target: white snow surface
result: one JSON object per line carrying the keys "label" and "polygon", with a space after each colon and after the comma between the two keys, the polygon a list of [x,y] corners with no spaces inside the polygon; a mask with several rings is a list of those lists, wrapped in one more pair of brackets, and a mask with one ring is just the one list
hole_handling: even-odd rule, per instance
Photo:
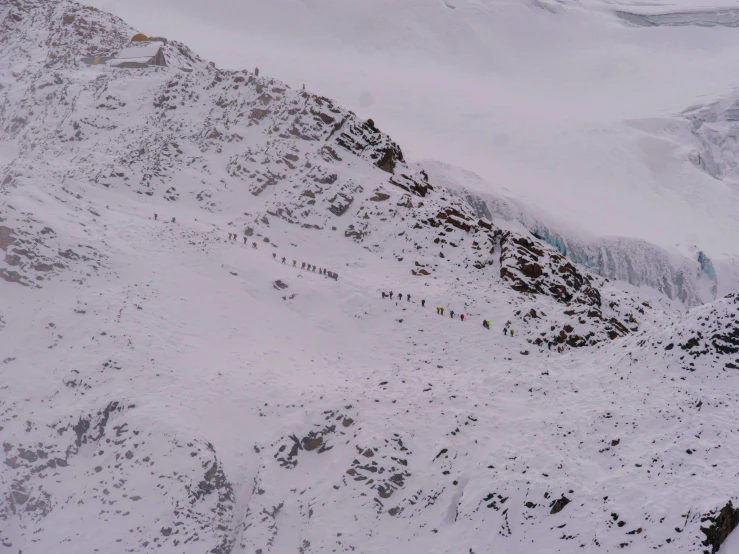
{"label": "white snow surface", "polygon": [[161,47],[161,45],[156,43],[149,43],[147,44],[134,45],[123,49],[117,56],[118,59],[141,58],[150,58],[156,55]]}
{"label": "white snow surface", "polygon": [[[125,70],[79,64],[79,57],[119,51],[135,31],[118,18],[66,1],[18,0],[0,24],[0,437],[0,544],[10,552],[330,553],[710,552],[719,548],[712,532],[739,522],[736,463],[739,362],[739,296],[732,294],[690,310],[649,286],[637,286],[590,273],[527,232],[532,216],[492,209],[488,218],[476,198],[495,203],[457,169],[407,162],[393,139],[332,101],[247,71],[220,71],[174,40],[163,46],[170,66]],[[339,273],[338,281],[301,267],[303,262]],[[539,338],[556,341],[551,350],[532,342]],[[732,553],[736,532],[720,548]]]}

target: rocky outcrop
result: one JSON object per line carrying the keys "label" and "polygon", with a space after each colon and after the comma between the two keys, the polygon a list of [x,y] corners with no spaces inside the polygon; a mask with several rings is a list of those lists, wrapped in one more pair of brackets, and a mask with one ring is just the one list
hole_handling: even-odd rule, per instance
{"label": "rocky outcrop", "polygon": [[601,293],[594,285],[592,276],[579,270],[564,257],[535,240],[517,235],[509,231],[500,235],[500,277],[511,283],[511,287],[518,292],[547,295],[566,305],[574,303],[592,307],[597,310],[601,307]]}
{"label": "rocky outcrop", "polygon": [[739,371],[739,294],[732,293],[708,305],[695,308],[689,312],[688,317],[679,325],[666,332],[670,333],[662,340],[663,344],[653,343],[653,347],[662,349],[667,357],[685,370],[692,372],[696,370],[699,359],[716,371]]}
{"label": "rocky outcrop", "polygon": [[706,538],[702,543],[707,548],[703,550],[704,554],[714,554],[719,552],[721,546],[729,535],[739,524],[739,508],[735,508],[730,500],[726,505],[716,512],[707,515],[701,518],[701,523],[710,522],[709,526],[701,526],[701,531],[705,534]]}

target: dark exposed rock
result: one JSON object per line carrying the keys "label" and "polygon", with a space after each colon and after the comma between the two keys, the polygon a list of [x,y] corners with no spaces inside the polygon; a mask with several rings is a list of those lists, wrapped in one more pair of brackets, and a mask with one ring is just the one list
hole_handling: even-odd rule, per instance
{"label": "dark exposed rock", "polygon": [[699,345],[699,341],[696,337],[692,337],[685,343],[680,345],[683,350],[689,350]]}
{"label": "dark exposed rock", "polygon": [[354,197],[341,193],[339,193],[332,198],[328,201],[332,203],[328,208],[330,212],[337,216],[343,215],[349,208],[354,201]]}
{"label": "dark exposed rock", "polygon": [[721,546],[733,529],[739,525],[739,508],[734,508],[730,500],[725,506],[721,508],[718,514],[714,513],[701,518],[701,522],[710,522],[711,524],[706,527],[701,526],[701,531],[706,535],[706,539],[702,542],[703,546],[710,547],[710,550],[703,550],[707,554],[713,554],[719,551]]}
{"label": "dark exposed rock", "polygon": [[0,226],[0,249],[5,250],[16,242],[14,238],[14,230],[6,226]]}
{"label": "dark exposed rock", "polygon": [[559,253],[537,242],[508,231],[500,235],[500,244],[501,248],[500,259],[501,268],[500,273],[502,279],[510,282],[511,288],[517,292],[548,295],[565,304],[578,303],[600,308],[601,294],[582,273]]}
{"label": "dark exposed rock", "polygon": [[562,497],[554,501],[550,504],[551,508],[550,514],[556,514],[562,511],[566,505],[570,503],[569,499],[562,494]]}
{"label": "dark exposed rock", "polygon": [[375,192],[375,193],[369,200],[377,202],[388,200],[390,197],[390,195],[386,193],[378,191]]}
{"label": "dark exposed rock", "polygon": [[543,272],[541,266],[537,263],[533,263],[529,264],[523,264],[521,267],[521,272],[528,277],[535,279],[541,277]]}
{"label": "dark exposed rock", "polygon": [[309,436],[311,435],[305,437],[301,440],[301,444],[303,448],[307,451],[311,451],[316,449],[320,447],[323,443],[323,436]]}
{"label": "dark exposed rock", "polygon": [[28,283],[26,283],[24,277],[19,273],[15,271],[9,271],[4,268],[0,268],[0,278],[10,283],[17,283],[28,287]]}
{"label": "dark exposed rock", "polygon": [[389,173],[393,173],[395,168],[396,160],[396,156],[394,150],[387,148],[383,151],[381,151],[381,155],[380,159],[376,163],[377,167]]}
{"label": "dark exposed rock", "polygon": [[75,252],[70,249],[66,249],[68,250],[58,252],[58,255],[64,258],[75,261],[80,259],[80,256]]}

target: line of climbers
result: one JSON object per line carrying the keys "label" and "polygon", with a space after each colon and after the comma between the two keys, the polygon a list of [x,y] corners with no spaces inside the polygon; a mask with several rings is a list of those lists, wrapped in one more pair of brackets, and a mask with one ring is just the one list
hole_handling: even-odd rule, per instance
{"label": "line of climbers", "polygon": [[[308,264],[305,262],[301,262],[301,269],[313,272],[319,269],[318,273],[338,281],[338,274],[323,268],[319,268],[314,264]],[[548,350],[551,350],[553,341],[539,337],[534,341],[541,349],[544,342],[547,346]],[[502,331],[504,335],[514,336],[515,330],[509,328],[510,322],[508,322]],[[392,301],[394,294],[392,290],[388,293],[382,290],[382,299],[389,297]],[[238,234],[229,231],[228,236],[229,240],[236,241]],[[485,318],[482,323],[483,327],[490,331],[490,322]],[[436,308],[438,314],[443,316],[446,308],[438,306]],[[563,346],[557,346],[557,353],[563,353]],[[407,302],[411,302],[411,294],[406,294]],[[454,310],[450,310],[450,316],[453,320],[455,314]],[[401,302],[404,294],[398,293],[398,298]],[[425,308],[425,299],[421,299],[421,306]],[[248,243],[246,234],[243,238],[244,244]],[[293,267],[297,267],[297,260],[293,259]],[[464,321],[465,315],[460,313],[460,320]],[[286,257],[282,256],[281,260],[284,265],[286,261]],[[257,242],[252,242],[253,248],[257,249]],[[154,213],[154,219],[158,221],[158,214]],[[277,259],[277,254],[273,252],[273,259]],[[175,217],[170,221],[175,222]]]}
{"label": "line of climbers", "polygon": [[[330,271],[325,268],[319,268],[314,264],[307,264],[306,262],[302,262],[301,268],[310,272],[315,272],[318,268],[318,273],[328,278],[331,278],[338,281],[338,273]],[[229,240],[235,241],[237,238],[237,234],[232,232],[228,233]],[[277,252],[272,252],[273,260],[277,260]],[[286,258],[284,255],[280,260],[284,265],[286,262]],[[251,242],[254,249],[258,248],[257,242]],[[293,267],[297,267],[297,260],[293,259]],[[243,236],[244,244],[247,244],[247,236]]]}
{"label": "line of climbers", "polygon": [[[318,268],[318,273],[338,281],[338,273],[329,271],[325,268],[319,268],[314,264],[309,264],[305,262],[301,262],[301,269],[306,270],[309,272],[315,272]],[[293,259],[293,267],[297,267],[297,260]],[[281,260],[284,265],[286,259],[283,255]],[[276,259],[276,253],[273,253],[273,259]]]}
{"label": "line of climbers", "polygon": [[[331,278],[338,281],[338,273],[328,270],[324,268],[320,268],[318,272],[328,278]],[[302,262],[302,269],[306,269],[310,272],[316,272],[317,266],[310,264],[306,264],[306,262]],[[228,239],[232,241],[236,241],[239,234],[232,232],[228,232]],[[258,246],[257,242],[252,242],[252,247],[256,250]],[[247,238],[246,234],[243,239],[245,246],[247,242]],[[281,260],[283,264],[286,262],[286,257],[283,256]],[[154,213],[154,219],[158,221],[158,214]],[[293,260],[293,267],[296,267],[297,260]],[[273,252],[273,259],[276,259],[277,254]],[[175,223],[176,219],[172,216],[172,223]]]}
{"label": "line of climbers", "polygon": [[[437,314],[444,315],[445,308],[437,306]],[[450,310],[450,318],[454,318],[455,314],[454,310]],[[465,314],[460,314],[460,321],[464,321],[465,318]]]}
{"label": "line of climbers", "polygon": [[[392,301],[394,293],[391,291],[388,293],[381,291],[382,297],[383,299],[387,297],[389,297]],[[398,298],[401,302],[404,295],[401,293],[398,294]],[[407,296],[407,301],[410,302],[411,300],[411,295],[407,293],[406,298]],[[425,299],[421,300],[422,307],[425,307]]]}
{"label": "line of climbers", "polygon": [[[229,232],[228,235],[229,240],[236,241],[238,237],[238,233]],[[247,238],[246,234],[243,238],[243,239],[245,246],[247,243]],[[257,244],[258,243],[254,242],[252,244],[254,248],[257,248]]]}
{"label": "line of climbers", "polygon": [[[539,337],[534,342],[541,348],[545,342],[550,351],[553,344],[553,342]],[[510,328],[510,322],[507,322],[503,329],[503,335],[514,337],[515,329]],[[393,291],[386,293],[385,291],[381,291],[382,298],[384,299],[389,297],[392,301],[394,295]],[[482,323],[483,327],[490,331],[490,320],[484,319]],[[437,314],[444,316],[445,307],[436,306]],[[455,314],[454,310],[449,310],[450,318],[454,318]],[[562,353],[564,348],[560,345],[557,348],[557,352]],[[461,322],[465,320],[465,314],[459,314]],[[406,298],[409,303],[411,300],[411,295],[407,293]],[[403,294],[399,292],[398,299],[402,302]],[[425,299],[421,299],[421,303],[422,307],[425,307]]]}

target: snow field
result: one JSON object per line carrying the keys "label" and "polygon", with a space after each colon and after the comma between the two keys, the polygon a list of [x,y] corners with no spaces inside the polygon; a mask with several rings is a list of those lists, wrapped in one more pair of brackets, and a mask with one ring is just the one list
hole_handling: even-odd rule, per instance
{"label": "snow field", "polygon": [[[11,397],[24,400],[23,416],[4,432],[21,438],[23,420],[70,421],[113,400],[130,406],[124,421],[132,428],[156,430],[158,438],[138,452],[186,469],[169,447],[170,441],[211,443],[234,492],[234,514],[276,513],[267,523],[247,527],[236,540],[247,549],[271,546],[273,552],[294,551],[307,541],[316,549],[353,546],[364,552],[456,552],[462,543],[478,553],[501,548],[509,552],[574,552],[596,540],[609,549],[624,541],[640,552],[667,538],[682,539],[663,523],[685,520],[677,498],[709,509],[722,493],[705,498],[706,483],[730,479],[734,440],[717,449],[717,441],[730,438],[731,418],[723,415],[737,399],[704,380],[682,381],[677,370],[667,370],[633,345],[638,336],[601,347],[556,355],[526,342],[527,330],[512,317],[517,304],[499,284],[457,281],[452,268],[425,282],[407,275],[397,262],[359,251],[343,237],[315,239],[314,233],[273,224],[270,235],[277,254],[333,268],[341,274],[338,282],[272,260],[273,247],[228,243],[224,216],[199,215],[196,223],[187,209],[159,210],[162,220],[176,214],[177,223],[154,222],[144,206],[119,198],[97,220],[99,239],[107,244],[118,279],[93,278],[88,291],[64,282],[15,295],[3,313],[6,323],[3,340],[13,366],[30,370],[9,373]],[[79,543],[105,545],[117,535],[122,516],[114,516],[94,534],[73,533],[78,511],[53,510],[44,525],[46,532],[30,553],[69,537],[70,553]],[[169,526],[168,495],[151,497],[152,478],[134,465],[126,494],[150,499],[137,524],[148,532]],[[354,422],[325,435],[326,452],[300,450],[292,470],[274,461],[281,445],[326,425],[327,411]],[[401,486],[385,483],[390,498],[377,497],[377,489],[345,474],[376,460],[403,477]],[[113,462],[83,446],[82,457],[70,465],[76,476],[59,481],[58,487],[83,486],[76,494],[92,495],[90,476],[99,462]],[[59,381],[75,376],[62,368],[77,368],[89,389],[59,387]],[[381,300],[381,289],[412,294],[413,302]],[[466,322],[435,314],[436,304],[468,315]],[[551,502],[562,495],[573,501],[558,514],[549,516]],[[510,318],[517,337],[503,337],[502,326]],[[122,370],[99,369],[110,358]],[[480,326],[483,316],[492,320],[490,332]],[[611,528],[625,520],[620,539]],[[9,534],[17,540],[25,534],[19,526]],[[278,279],[289,285],[282,291],[271,286]],[[370,459],[357,452],[378,449]],[[707,406],[695,412],[697,397]],[[688,446],[701,452],[687,458]]]}

